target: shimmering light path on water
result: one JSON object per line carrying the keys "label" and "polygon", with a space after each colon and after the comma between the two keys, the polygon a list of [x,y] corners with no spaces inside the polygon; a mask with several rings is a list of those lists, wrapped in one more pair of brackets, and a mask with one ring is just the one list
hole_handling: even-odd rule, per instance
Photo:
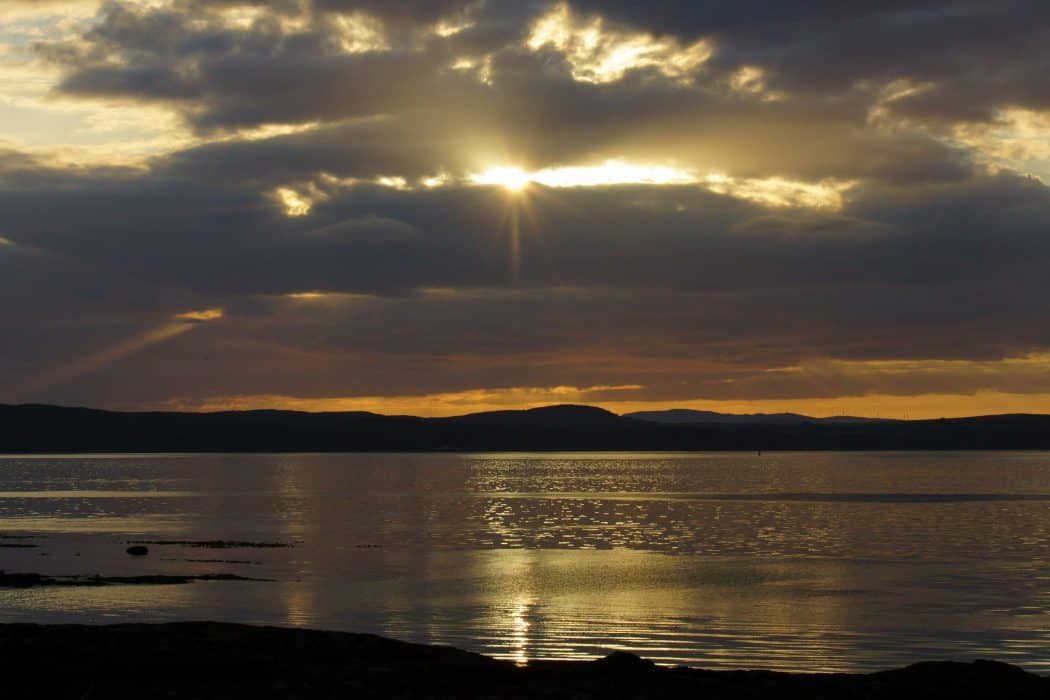
{"label": "shimmering light path on water", "polygon": [[[590,658],[621,647],[663,662],[704,666],[828,670],[876,669],[926,659],[993,657],[1050,673],[1050,453],[788,453],[718,454],[139,455],[0,458],[0,570],[55,574],[234,573],[275,582],[219,582],[172,586],[0,589],[0,621],[85,621],[215,619],[373,632],[408,640],[449,644],[521,661],[533,658]],[[295,547],[215,549],[156,544],[144,560],[124,555],[126,539],[282,541]]]}

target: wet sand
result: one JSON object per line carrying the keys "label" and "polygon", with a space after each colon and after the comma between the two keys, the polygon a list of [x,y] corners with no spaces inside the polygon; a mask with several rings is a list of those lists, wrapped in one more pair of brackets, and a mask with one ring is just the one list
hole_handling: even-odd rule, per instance
{"label": "wet sand", "polygon": [[611,698],[703,697],[708,698],[1031,698],[1050,698],[1050,680],[1003,663],[980,661],[974,663],[930,662],[872,674],[793,674],[762,671],[714,671],[661,667],[632,655],[618,652],[593,662],[535,662],[522,666],[451,648],[404,643],[371,635],[212,623],[175,623],[101,626],[0,624],[0,661],[7,688],[23,688],[20,697],[55,698],[226,698],[230,699],[363,697],[402,698],[524,698],[528,697]]}

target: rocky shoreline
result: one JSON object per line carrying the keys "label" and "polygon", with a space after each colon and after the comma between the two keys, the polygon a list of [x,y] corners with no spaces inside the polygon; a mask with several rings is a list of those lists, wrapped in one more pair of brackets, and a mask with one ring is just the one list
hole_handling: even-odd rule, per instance
{"label": "rocky shoreline", "polygon": [[814,674],[759,671],[717,671],[661,667],[622,651],[592,662],[535,662],[522,666],[447,647],[410,644],[370,635],[204,622],[105,626],[0,624],[0,668],[4,670],[6,688],[25,688],[22,697],[99,699],[104,698],[205,698],[228,699],[370,697],[395,698],[656,698],[689,697],[720,698],[940,698],[1050,698],[1050,680],[1001,662],[926,662],[894,670],[868,674]]}

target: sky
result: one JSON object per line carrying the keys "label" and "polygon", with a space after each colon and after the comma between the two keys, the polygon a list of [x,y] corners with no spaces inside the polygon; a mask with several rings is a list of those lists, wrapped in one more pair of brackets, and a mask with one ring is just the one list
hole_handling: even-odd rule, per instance
{"label": "sky", "polygon": [[619,412],[668,408],[916,418],[1050,410],[1050,4],[1040,0],[709,0],[570,0],[139,0],[4,0],[0,5],[0,403],[40,402],[134,410],[276,408],[440,415],[585,402]]}

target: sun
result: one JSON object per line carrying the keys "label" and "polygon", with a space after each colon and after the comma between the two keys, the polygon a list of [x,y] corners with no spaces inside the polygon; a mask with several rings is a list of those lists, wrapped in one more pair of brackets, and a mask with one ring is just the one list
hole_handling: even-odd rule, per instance
{"label": "sun", "polygon": [[473,176],[472,180],[478,184],[500,186],[512,193],[522,192],[532,181],[528,174],[520,168],[505,166],[503,167],[494,167],[482,173]]}

